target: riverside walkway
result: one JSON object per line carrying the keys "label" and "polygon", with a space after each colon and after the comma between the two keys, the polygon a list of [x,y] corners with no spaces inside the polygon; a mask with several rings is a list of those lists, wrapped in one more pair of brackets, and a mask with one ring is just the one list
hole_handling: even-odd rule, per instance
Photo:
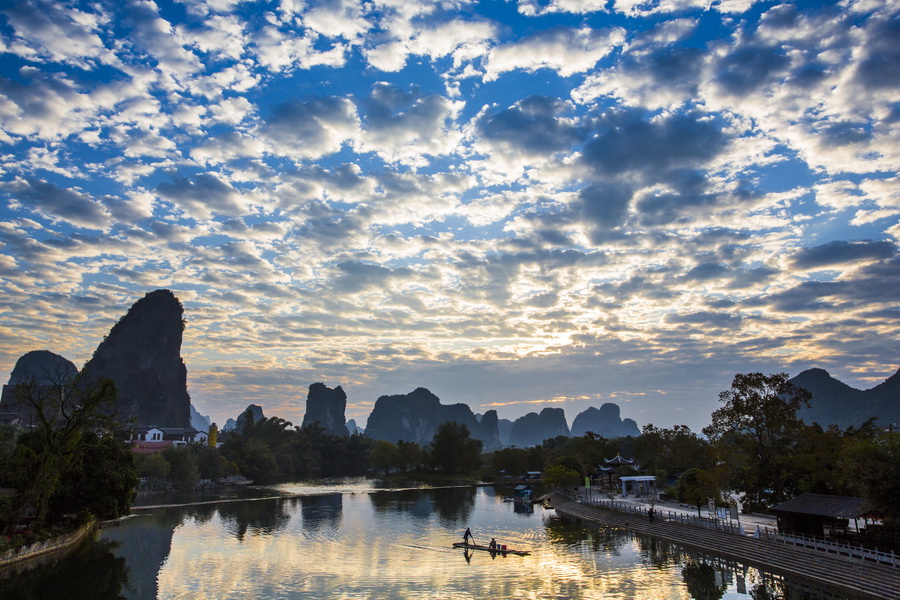
{"label": "riverside walkway", "polygon": [[860,597],[888,600],[900,599],[900,568],[883,565],[783,544],[773,540],[760,539],[658,519],[651,522],[646,516],[625,513],[577,501],[557,493],[549,494],[549,499],[557,513],[585,520],[623,528],[681,545],[727,557],[772,573],[807,581]]}

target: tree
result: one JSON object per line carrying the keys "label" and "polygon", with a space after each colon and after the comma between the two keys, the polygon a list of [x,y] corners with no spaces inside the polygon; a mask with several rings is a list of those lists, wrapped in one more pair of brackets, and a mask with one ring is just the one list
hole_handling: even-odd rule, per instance
{"label": "tree", "polygon": [[81,451],[60,478],[60,485],[51,498],[50,507],[51,516],[58,518],[67,513],[78,513],[89,514],[101,519],[114,519],[127,514],[134,499],[138,482],[134,456],[127,444],[122,440],[109,435],[101,437],[89,433],[81,446]]}
{"label": "tree", "polygon": [[36,529],[42,527],[48,515],[51,498],[60,485],[60,479],[80,453],[86,436],[93,434],[111,435],[120,428],[115,412],[116,392],[113,382],[108,379],[94,379],[84,371],[74,375],[63,367],[53,372],[30,376],[16,384],[14,400],[28,412],[32,427],[32,437],[27,448],[18,443],[15,453],[19,461],[28,461],[29,477],[19,485],[19,495],[10,503],[6,519],[6,530],[10,531],[18,517],[33,511]]}
{"label": "tree", "polygon": [[894,527],[900,526],[900,465],[900,432],[891,431],[869,438],[863,436],[855,437],[847,441],[842,451],[839,466],[845,480],[855,482],[857,494],[869,499],[874,511],[882,515],[886,523]]}
{"label": "tree", "polygon": [[480,440],[472,438],[468,427],[464,424],[450,421],[440,425],[435,432],[431,445],[431,455],[432,463],[437,469],[446,473],[462,473],[476,470],[480,464],[480,455],[483,444]]}
{"label": "tree", "polygon": [[190,448],[195,455],[200,478],[215,481],[224,477],[228,468],[227,462],[218,451],[216,448],[208,445],[197,445]]}
{"label": "tree", "polygon": [[136,458],[136,462],[139,476],[142,477],[158,479],[167,479],[170,468],[168,461],[159,453],[153,453],[151,454],[141,454]]}
{"label": "tree", "polygon": [[697,506],[698,516],[702,516],[700,511],[702,506],[707,503],[708,499],[712,499],[717,502],[721,500],[722,483],[725,475],[720,470],[715,468],[707,470],[693,468],[684,472],[679,479],[675,487],[678,501]]}
{"label": "tree", "polygon": [[786,372],[767,376],[760,373],[736,374],[730,389],[720,393],[720,400],[724,405],[712,413],[711,422],[703,431],[716,446],[721,458],[731,467],[732,483],[735,489],[742,492],[749,503],[767,506],[785,500],[790,490],[787,482],[791,481],[789,457],[803,427],[803,423],[796,415],[801,406],[809,406],[810,392],[790,383]]}
{"label": "tree", "polygon": [[173,446],[165,449],[162,454],[170,466],[169,477],[178,487],[187,488],[193,487],[199,479],[199,473],[197,460],[190,448],[186,446],[178,447]]}
{"label": "tree", "polygon": [[424,449],[417,443],[413,441],[409,441],[399,440],[397,444],[397,449],[399,453],[399,466],[405,472],[420,469],[427,459]]}
{"label": "tree", "polygon": [[563,465],[554,465],[547,467],[543,475],[543,482],[554,488],[565,488],[578,486],[582,480],[581,474],[577,471]]}
{"label": "tree", "polygon": [[372,467],[386,475],[393,469],[398,468],[401,461],[401,456],[397,446],[388,441],[382,440],[376,440],[372,448],[369,459]]}

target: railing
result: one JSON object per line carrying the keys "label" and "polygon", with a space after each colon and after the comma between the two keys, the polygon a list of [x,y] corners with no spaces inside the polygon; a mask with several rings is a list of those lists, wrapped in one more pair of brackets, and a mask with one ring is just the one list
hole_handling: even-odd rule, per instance
{"label": "railing", "polygon": [[762,528],[758,527],[755,535],[759,538],[791,545],[812,549],[842,556],[852,559],[859,559],[871,561],[896,567],[900,566],[900,557],[895,554],[893,550],[889,552],[885,552],[857,545],[826,540],[809,536],[779,533],[768,528]]}
{"label": "railing", "polygon": [[[867,560],[900,568],[900,557],[893,551],[885,552],[848,543],[842,543],[800,535],[783,534],[767,527],[757,526],[755,532],[747,533],[742,526],[726,522],[654,508],[654,518],[714,530],[741,535],[752,535],[757,538],[835,554],[856,560]],[[621,512],[643,516],[649,519],[649,509],[630,503],[601,498],[572,498],[582,502]]]}
{"label": "railing", "polygon": [[[714,530],[741,535],[746,535],[742,526],[725,521],[693,516],[682,513],[662,510],[654,507],[654,518],[659,520],[675,522],[700,527],[705,529]],[[614,500],[593,498],[593,499],[581,501],[598,506],[602,506],[614,510],[642,516],[649,518],[649,509],[631,503],[619,502]]]}

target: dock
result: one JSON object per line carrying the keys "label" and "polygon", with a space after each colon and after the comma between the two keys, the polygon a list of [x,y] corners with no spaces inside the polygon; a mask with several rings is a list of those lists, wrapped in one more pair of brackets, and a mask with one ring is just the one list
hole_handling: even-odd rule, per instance
{"label": "dock", "polygon": [[773,540],[754,538],[716,530],[705,529],[677,522],[656,519],[651,523],[646,516],[625,513],[577,501],[557,493],[549,494],[549,499],[557,513],[586,521],[618,527],[687,547],[729,558],[774,574],[801,580],[861,597],[883,600],[895,600],[900,597],[900,568],[784,544]]}

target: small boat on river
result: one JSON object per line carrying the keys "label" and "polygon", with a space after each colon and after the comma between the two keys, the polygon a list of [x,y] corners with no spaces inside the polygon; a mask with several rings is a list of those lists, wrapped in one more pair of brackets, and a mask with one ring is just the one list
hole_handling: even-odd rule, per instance
{"label": "small boat on river", "polygon": [[453,544],[453,548],[463,548],[473,550],[477,550],[486,551],[498,554],[511,554],[524,556],[530,554],[530,551],[510,549],[503,545],[498,544],[495,548],[489,545],[481,545],[472,543],[458,542]]}

